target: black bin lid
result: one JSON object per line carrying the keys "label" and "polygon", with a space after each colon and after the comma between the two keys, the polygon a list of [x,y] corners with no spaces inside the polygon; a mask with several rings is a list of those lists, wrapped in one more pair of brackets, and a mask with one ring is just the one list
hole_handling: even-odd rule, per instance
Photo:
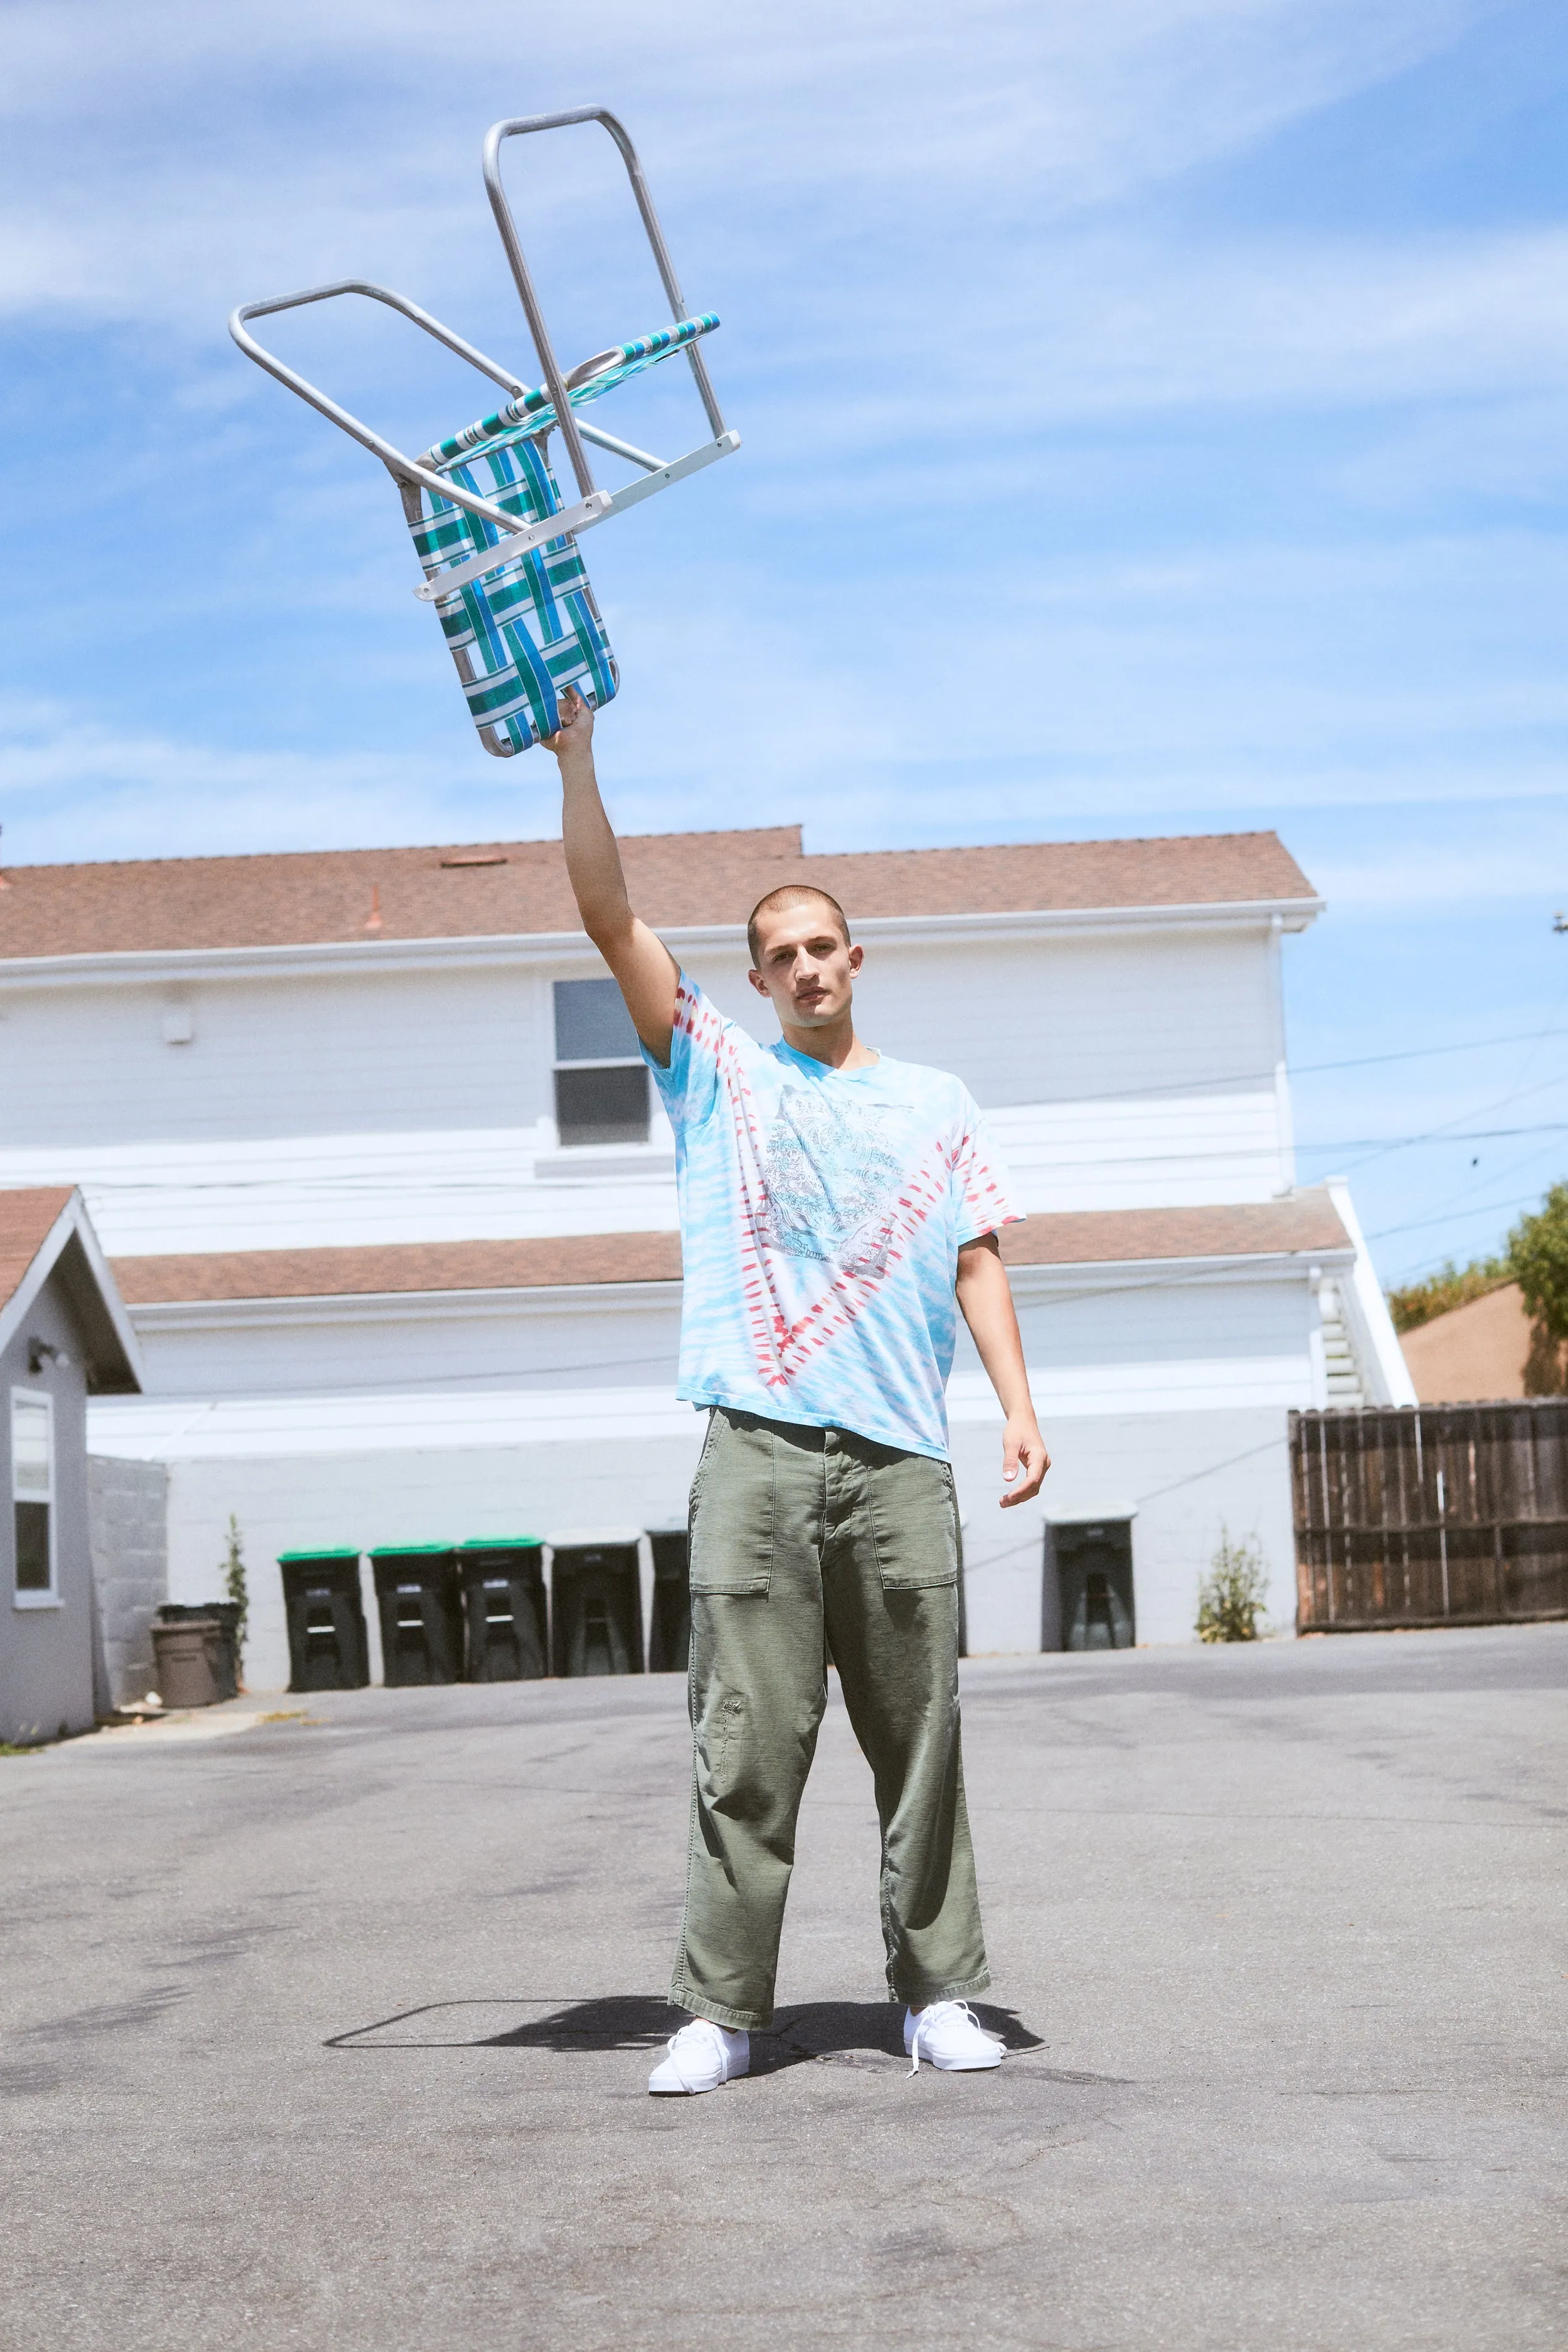
{"label": "black bin lid", "polygon": [[571,1574],[585,1570],[607,1570],[613,1572],[635,1573],[637,1567],[638,1546],[635,1540],[600,1544],[572,1544],[554,1547],[552,1556],[554,1572]]}

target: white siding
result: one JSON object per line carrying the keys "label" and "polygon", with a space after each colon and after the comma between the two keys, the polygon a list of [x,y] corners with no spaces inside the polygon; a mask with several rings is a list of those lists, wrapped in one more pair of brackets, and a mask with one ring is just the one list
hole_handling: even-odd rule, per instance
{"label": "white siding", "polygon": [[[674,1228],[677,1214],[667,1125],[659,1116],[643,1167],[623,1151],[599,1178],[591,1154],[541,1168],[554,1153],[551,980],[603,971],[587,953],[554,965],[300,974],[163,986],[10,987],[0,999],[0,1097],[8,1103],[0,1183],[80,1182],[107,1248],[121,1255]],[[1274,987],[1278,942],[1261,927],[1004,940],[941,939],[927,950],[873,940],[858,992],[865,1034],[886,1052],[954,1070],[988,1114],[1026,1211],[1264,1201],[1293,1181]],[[743,950],[720,947],[690,959],[718,1004],[764,1039],[776,1034],[772,1009],[746,984]],[[190,1042],[164,1043],[163,1019],[174,1000],[189,1014]]]}
{"label": "white siding", "polygon": [[[630,1297],[608,1286],[561,1293],[475,1295],[467,1299],[397,1299],[278,1302],[238,1310],[173,1307],[137,1310],[134,1318],[146,1350],[149,1397],[204,1399],[353,1395],[370,1398],[445,1391],[458,1398],[505,1392],[522,1411],[528,1395],[605,1389],[674,1390],[679,1342],[679,1290],[666,1285]],[[578,1399],[584,1415],[592,1411],[591,1395]]]}
{"label": "white siding", "polygon": [[[145,1307],[132,1315],[146,1357],[148,1402],[116,1401],[94,1409],[129,1428],[154,1411],[154,1399],[300,1399],[449,1396],[497,1409],[543,1391],[556,1414],[595,1415],[595,1390],[636,1391],[650,1412],[673,1388],[679,1337],[679,1288],[674,1285],[407,1298],[307,1300]],[[1312,1335],[1319,1314],[1305,1269],[1226,1269],[1176,1264],[1167,1271],[1082,1268],[1061,1274],[1026,1268],[1014,1277],[1025,1347],[1042,1413],[1218,1408],[1237,1401],[1302,1405],[1313,1402]],[[961,1332],[950,1399],[954,1421],[995,1408],[967,1334]],[[409,1427],[404,1415],[387,1416],[389,1443]],[[300,1428],[320,1414],[315,1404],[300,1407]]]}
{"label": "white siding", "polygon": [[[671,1231],[678,1223],[671,1144],[663,1120],[656,1124],[658,1141],[639,1153],[572,1154],[573,1167],[538,1175],[537,1161],[555,1149],[553,1121],[528,1129],[292,1136],[251,1142],[165,1141],[131,1146],[0,1151],[0,1183],[79,1182],[98,1233],[110,1255],[528,1237],[616,1231]],[[618,1174],[595,1174],[607,1157]]]}
{"label": "white siding", "polygon": [[[7,1146],[81,1149],[135,1142],[376,1134],[441,1129],[517,1128],[552,1115],[549,978],[529,966],[447,971],[433,963],[416,971],[301,973],[166,986],[134,980],[111,986],[7,987],[0,996],[0,1096],[8,1103]],[[163,1019],[175,1004],[190,1013],[190,1042],[165,1043]],[[582,972],[604,968],[585,954]]]}

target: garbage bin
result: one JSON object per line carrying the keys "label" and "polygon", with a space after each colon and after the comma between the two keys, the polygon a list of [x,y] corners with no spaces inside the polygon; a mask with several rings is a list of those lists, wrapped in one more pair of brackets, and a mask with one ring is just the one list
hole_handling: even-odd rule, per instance
{"label": "garbage bin", "polygon": [[650,1532],[654,1575],[648,1664],[649,1672],[686,1672],[689,1664],[690,1618],[689,1531],[683,1528]]}
{"label": "garbage bin", "polygon": [[1136,1638],[1131,1523],[1122,1519],[1091,1523],[1055,1524],[1052,1532],[1059,1588],[1060,1642],[1065,1651],[1132,1646]]}
{"label": "garbage bin", "polygon": [[542,1542],[533,1536],[470,1539],[458,1547],[457,1558],[466,1623],[466,1678],[472,1682],[542,1678],[548,1674],[548,1633]]}
{"label": "garbage bin", "polygon": [[461,1603],[454,1548],[443,1545],[383,1547],[370,1551],[381,1622],[384,1682],[387,1686],[408,1686],[451,1683],[461,1679],[463,1652]]}
{"label": "garbage bin", "polygon": [[629,1541],[595,1546],[570,1545],[553,1549],[552,1570],[552,1661],[554,1674],[563,1676],[642,1673],[643,1660],[638,1546]]}
{"label": "garbage bin", "polygon": [[279,1557],[285,1595],[290,1664],[289,1689],[295,1693],[365,1687],[369,1681],[368,1643],[361,1595],[359,1551],[342,1548],[288,1552]]}
{"label": "garbage bin", "polygon": [[166,1604],[158,1610],[152,1630],[159,1695],[167,1707],[199,1707],[236,1696],[237,1688],[234,1624],[238,1613],[231,1603],[208,1606]]}

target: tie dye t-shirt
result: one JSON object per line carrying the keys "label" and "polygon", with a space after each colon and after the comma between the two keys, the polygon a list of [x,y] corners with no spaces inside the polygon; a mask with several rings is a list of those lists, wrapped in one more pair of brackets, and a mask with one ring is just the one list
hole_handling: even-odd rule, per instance
{"label": "tie dye t-shirt", "polygon": [[953,1076],[883,1057],[874,1066],[836,1072],[778,1042],[765,1048],[714,1009],[695,982],[681,974],[668,1069],[646,1055],[675,1130],[684,1260],[684,1299],[678,1395],[698,1406],[725,1405],[775,1420],[847,1429],[903,1450],[947,1459],[946,1386],[956,1339],[955,1267],[959,1246],[1016,1220],[974,1102]]}

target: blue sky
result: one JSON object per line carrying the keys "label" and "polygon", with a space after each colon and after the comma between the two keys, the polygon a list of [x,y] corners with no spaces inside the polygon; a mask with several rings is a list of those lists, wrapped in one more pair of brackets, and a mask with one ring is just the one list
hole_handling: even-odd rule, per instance
{"label": "blue sky", "polygon": [[[482,131],[498,115],[601,100],[623,113],[642,148],[690,302],[722,314],[710,363],[743,453],[584,542],[626,682],[599,734],[616,818],[637,830],[799,820],[818,849],[1277,826],[1331,906],[1287,957],[1303,1175],[1348,1167],[1386,1279],[1488,1248],[1568,1163],[1568,31],[1559,8],[1439,0],[984,0],[966,7],[806,0],[789,12],[644,1],[489,12],[482,38],[454,39],[414,0],[171,0],[154,12],[79,0],[0,11],[0,402],[10,621],[0,647],[0,821],[16,862],[478,837],[554,830],[553,763],[479,751],[381,470],[238,356],[223,330],[231,303],[347,273],[389,281],[531,373],[478,173]],[[584,130],[519,159],[511,178],[568,357],[658,323],[663,312],[606,141]],[[277,345],[413,447],[479,412],[474,380],[378,315],[342,305],[276,324]],[[696,411],[673,366],[617,400],[622,432],[671,447]]]}

